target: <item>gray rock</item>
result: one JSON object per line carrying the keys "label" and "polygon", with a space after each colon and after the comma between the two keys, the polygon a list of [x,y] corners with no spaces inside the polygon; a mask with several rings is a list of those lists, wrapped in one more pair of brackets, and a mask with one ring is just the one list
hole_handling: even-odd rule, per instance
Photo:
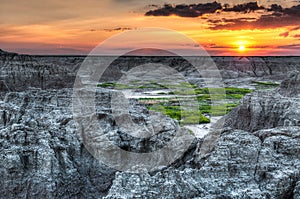
{"label": "gray rock", "polygon": [[9,91],[22,91],[28,89],[29,87],[33,87],[45,89],[54,88],[72,88],[77,71],[85,57],[81,57],[45,56],[18,55],[18,54],[1,51],[0,56],[0,83],[0,87],[1,91],[5,91],[9,88]]}
{"label": "gray rock", "polygon": [[[176,198],[283,198],[300,198],[300,147],[299,74],[293,73],[288,80],[283,81],[279,89],[269,92],[263,91],[252,93],[244,98],[241,105],[225,116],[210,134],[203,139],[195,139],[180,159],[157,171],[136,173],[117,172],[112,168],[105,165],[94,157],[91,146],[99,143],[90,139],[84,140],[82,135],[89,136],[83,129],[77,126],[72,114],[72,89],[65,89],[73,86],[76,73],[84,57],[61,57],[21,55],[0,51],[0,89],[1,93],[0,110],[0,198]],[[129,102],[129,114],[116,114],[120,120],[127,121],[128,116],[142,128],[153,129],[153,135],[148,138],[138,138],[131,135],[126,126],[119,126],[114,118],[111,103],[112,91],[98,89],[95,95],[96,117],[101,128],[105,129],[104,134],[117,146],[126,151],[136,153],[151,153],[164,147],[179,132],[184,133],[176,122],[165,116],[148,110],[133,100]],[[265,78],[281,81],[288,71],[299,70],[299,58],[279,57],[275,58],[261,57],[252,58],[214,57],[217,66],[229,85],[241,85],[255,78]],[[151,57],[122,57],[115,61],[107,72],[107,81],[114,81],[131,68],[140,64],[151,63],[166,64],[173,67],[191,81],[204,86],[203,80],[197,76],[196,71],[183,59]],[[168,154],[160,154],[158,162],[168,158]],[[180,141],[172,147],[178,151]],[[85,105],[84,99],[82,109],[89,109]],[[125,157],[116,160],[122,162]],[[51,91],[47,88],[57,88]]]}
{"label": "gray rock", "polygon": [[[267,131],[260,131],[254,134],[249,133],[237,130],[231,132],[223,133],[220,137],[215,148],[207,158],[202,160],[202,165],[199,169],[189,168],[182,170],[167,169],[154,175],[150,175],[146,173],[140,174],[119,173],[118,172],[108,195],[104,198],[209,198],[292,198],[294,193],[294,199],[298,192],[295,186],[300,176],[299,171],[299,147],[300,141],[299,137],[300,127],[291,127],[285,128],[271,129]],[[290,136],[282,136],[284,133]]]}
{"label": "gray rock", "polygon": [[[1,109],[0,114],[0,168],[1,172],[0,189],[0,195],[4,198],[75,198],[98,198],[104,196],[107,192],[115,176],[114,174],[116,170],[105,165],[94,157],[87,150],[89,144],[83,141],[83,137],[78,134],[78,130],[71,111],[72,106],[71,89],[49,90],[41,90],[37,89],[24,92],[10,92],[0,104]],[[104,89],[98,89],[96,93],[96,105],[97,115],[99,123],[105,131],[105,135],[118,146],[126,151],[135,152],[150,152],[162,148],[169,140],[173,138],[176,131],[180,128],[176,122],[169,118],[159,113],[150,112],[143,106],[136,104],[134,100],[130,102],[130,114],[132,119],[140,125],[148,128],[152,127],[155,135],[145,138],[136,138],[130,135],[120,127],[118,127],[113,118],[110,103],[112,92]]]}
{"label": "gray rock", "polygon": [[279,93],[284,96],[289,97],[300,97],[300,73],[296,71],[292,72],[291,72],[288,78],[289,79],[284,80],[281,84],[279,89]]}
{"label": "gray rock", "polygon": [[242,100],[241,105],[240,105],[234,109],[221,120],[218,125],[219,128],[223,126],[247,131],[252,132],[262,129],[274,128],[281,126],[300,126],[300,101],[298,96],[299,88],[299,73],[293,73],[290,78],[282,82],[279,89],[272,91],[257,91],[253,93],[246,95]]}
{"label": "gray rock", "polygon": [[68,198],[72,197],[83,198],[97,198],[103,196],[107,191],[114,176],[114,170],[102,164],[89,154],[83,145],[81,140],[77,133],[70,109],[70,96],[71,90],[59,90],[43,91],[38,90],[21,93],[11,93],[6,97],[6,101],[0,104],[1,108],[0,134],[1,156],[0,166],[1,170],[0,191],[1,198]]}

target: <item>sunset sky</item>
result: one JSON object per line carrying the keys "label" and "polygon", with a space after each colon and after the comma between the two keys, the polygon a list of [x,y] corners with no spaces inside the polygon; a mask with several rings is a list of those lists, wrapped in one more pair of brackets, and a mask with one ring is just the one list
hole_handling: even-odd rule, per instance
{"label": "sunset sky", "polygon": [[[239,56],[250,55],[291,55],[300,56],[300,0],[266,0],[255,2],[239,0],[208,1],[202,0],[155,0],[151,1],[131,0],[81,0],[66,1],[54,0],[50,1],[30,0],[23,1],[17,0],[0,0],[0,49],[14,52],[30,54],[70,54],[83,55],[87,54],[97,45],[114,35],[127,31],[133,31],[140,28],[151,27],[167,28],[184,34],[197,42],[206,49],[210,55],[235,55]],[[128,43],[121,41],[118,47],[127,47]]]}

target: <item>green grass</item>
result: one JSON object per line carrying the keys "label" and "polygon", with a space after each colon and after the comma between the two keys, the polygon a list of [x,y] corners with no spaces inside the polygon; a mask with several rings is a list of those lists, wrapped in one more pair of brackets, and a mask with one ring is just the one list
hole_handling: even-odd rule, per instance
{"label": "green grass", "polygon": [[112,82],[105,82],[107,83],[102,83],[97,85],[97,87],[107,88],[111,88],[115,87],[116,83]]}
{"label": "green grass", "polygon": [[160,112],[172,118],[177,120],[181,125],[188,124],[210,123],[210,119],[201,114],[200,115],[200,111],[190,110],[184,110],[179,106],[168,106],[163,103],[158,104],[160,105],[152,106],[147,106],[148,109],[153,111]]}
{"label": "green grass", "polygon": [[[110,82],[98,84],[97,87],[120,89],[118,90],[129,89],[153,89],[151,90],[160,89],[168,89],[172,90],[166,93],[162,92],[158,93],[160,95],[174,95],[174,97],[145,98],[138,99],[140,103],[145,104],[148,109],[166,114],[172,118],[178,120],[181,125],[190,124],[209,123],[210,119],[203,114],[208,114],[212,116],[220,116],[224,115],[240,104],[240,99],[244,97],[247,94],[252,92],[254,90],[243,88],[228,87],[224,88],[198,88],[196,85],[185,82],[180,82],[176,84],[168,84],[166,83],[163,85],[156,82],[148,82],[132,81],[127,85]],[[264,82],[253,82],[257,84],[267,86],[276,86],[279,84]],[[183,109],[180,104],[188,103],[186,104],[193,103],[190,107]]]}
{"label": "green grass", "polygon": [[[254,90],[242,88],[225,87],[227,88],[196,88],[193,93],[191,97],[182,97],[178,96],[173,98],[143,98],[139,100],[143,101],[150,100],[156,105],[146,104],[149,109],[164,113],[174,119],[178,120],[180,124],[188,124],[209,123],[211,120],[202,114],[208,114],[214,116],[221,116],[226,114],[234,108],[240,104],[240,99],[247,94],[252,92]],[[197,102],[198,110],[187,110],[183,111],[180,106],[176,105],[181,101],[188,101],[193,99],[191,98],[196,98]],[[176,94],[176,92],[169,92],[168,94]],[[215,103],[211,104],[213,100]],[[183,95],[185,94],[183,91]],[[194,96],[196,93],[196,97]]]}
{"label": "green grass", "polygon": [[108,82],[106,83],[102,83],[97,85],[97,87],[107,88],[114,89],[124,90],[125,89],[132,89],[133,87],[129,85],[121,84],[112,82]]}

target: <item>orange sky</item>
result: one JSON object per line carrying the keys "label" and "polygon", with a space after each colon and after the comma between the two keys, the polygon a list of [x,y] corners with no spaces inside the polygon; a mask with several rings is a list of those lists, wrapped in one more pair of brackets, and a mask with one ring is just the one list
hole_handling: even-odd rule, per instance
{"label": "orange sky", "polygon": [[[139,28],[150,27],[157,27],[171,29],[182,33],[196,41],[207,50],[210,55],[300,55],[300,7],[297,2],[293,1],[274,0],[270,2],[266,0],[258,2],[258,7],[263,5],[264,9],[239,11],[235,9],[226,10],[223,4],[228,3],[228,7],[232,8],[239,4],[244,4],[251,1],[226,0],[217,2],[223,7],[211,13],[202,13],[203,9],[195,12],[192,8],[184,13],[175,6],[184,3],[188,5],[195,4],[205,4],[210,1],[155,0],[150,2],[135,0],[109,0],[61,1],[55,0],[44,2],[36,0],[29,0],[25,1],[13,0],[8,1],[0,0],[0,48],[4,50],[30,54],[87,54],[97,45],[114,35],[128,30],[134,31]],[[282,5],[282,10],[270,10],[272,4]],[[119,47],[128,47],[129,42],[120,42]],[[145,15],[150,9],[156,14]],[[165,2],[170,4],[171,8],[164,7]],[[197,16],[189,16],[193,11]],[[175,45],[170,43],[168,45]]]}

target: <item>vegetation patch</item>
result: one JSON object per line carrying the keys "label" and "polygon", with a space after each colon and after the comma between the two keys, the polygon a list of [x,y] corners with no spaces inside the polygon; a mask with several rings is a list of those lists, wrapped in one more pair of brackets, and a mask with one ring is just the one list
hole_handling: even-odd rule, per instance
{"label": "vegetation patch", "polygon": [[[144,104],[150,110],[160,112],[169,116],[174,119],[178,120],[181,125],[188,124],[210,123],[209,116],[221,116],[226,114],[240,104],[240,99],[244,97],[247,94],[252,92],[254,90],[243,88],[228,87],[224,88],[198,88],[196,85],[185,82],[181,82],[174,84],[170,84],[164,83],[164,85],[156,82],[145,82],[132,81],[128,85],[110,82],[98,84],[97,87],[110,88],[121,90],[127,89],[150,90],[168,89],[171,91],[165,92],[157,92],[158,97],[142,97],[138,99],[140,103]],[[192,106],[187,108],[180,104],[190,104],[192,103],[197,103]],[[279,84],[264,82],[263,85],[274,86]]]}
{"label": "vegetation patch", "polygon": [[[252,90],[243,88],[233,88],[229,87],[225,89],[225,95],[220,94],[221,92],[220,88],[215,89],[203,88],[197,88],[194,93],[198,93],[196,95],[187,97],[188,96],[182,96],[174,95],[174,98],[160,97],[162,98],[139,98],[140,102],[145,104],[148,108],[150,110],[161,112],[169,116],[174,119],[178,120],[180,124],[194,124],[209,123],[210,119],[205,115],[218,116],[222,116],[228,113],[234,108],[240,104],[240,99],[247,94],[252,92]],[[196,97],[197,105],[196,111],[190,110],[182,110],[180,103],[188,102]],[[214,102],[212,105],[212,101]]]}

